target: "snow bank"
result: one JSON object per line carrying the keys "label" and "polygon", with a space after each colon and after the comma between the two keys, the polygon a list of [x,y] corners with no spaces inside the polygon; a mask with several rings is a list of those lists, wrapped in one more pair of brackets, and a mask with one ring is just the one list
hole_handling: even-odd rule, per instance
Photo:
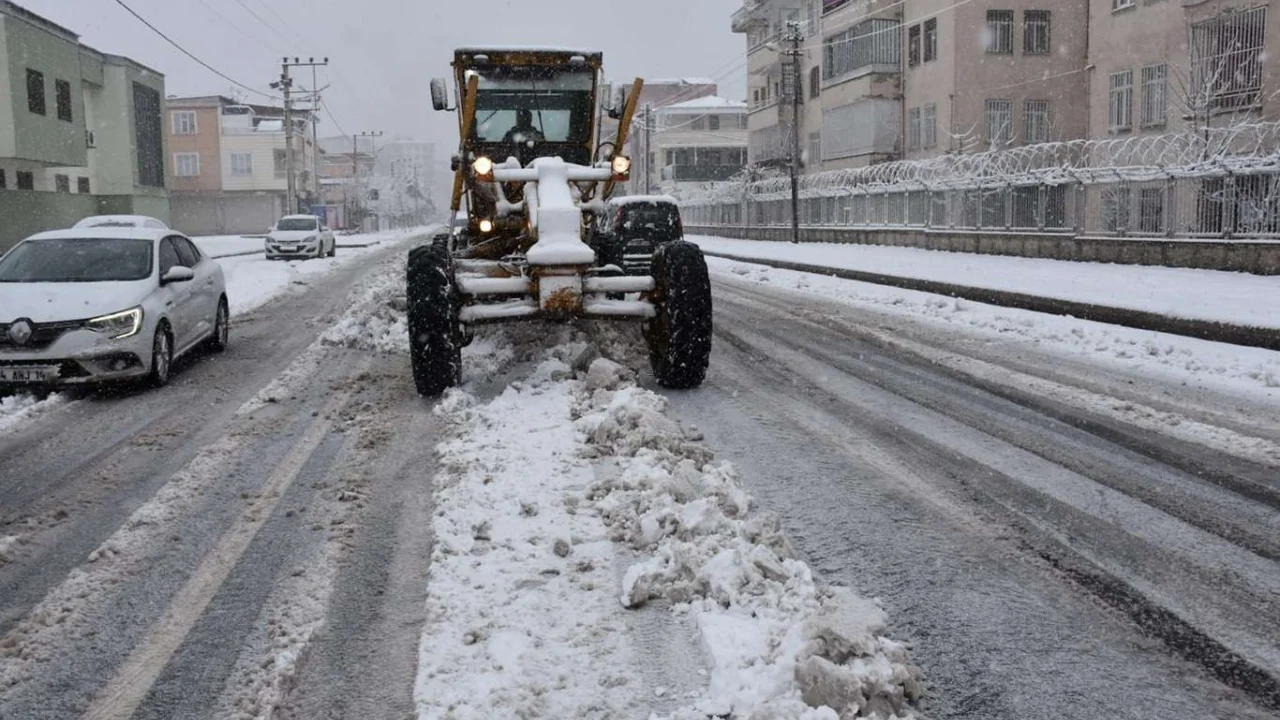
{"label": "snow bank", "polygon": [[65,396],[57,394],[51,395],[44,399],[40,399],[36,396],[25,392],[21,392],[7,397],[0,397],[0,434],[33,419],[66,402]]}
{"label": "snow bank", "polygon": [[856,306],[872,307],[879,312],[925,321],[953,333],[959,330],[989,340],[1020,341],[1124,369],[1150,373],[1193,386],[1215,387],[1275,399],[1280,398],[1280,352],[1213,342],[1183,336],[1141,330],[1068,317],[1001,307],[920,292],[710,257],[707,263],[718,281],[750,282],[821,297]]}
{"label": "snow bank", "polygon": [[675,604],[675,612],[694,616],[712,667],[709,687],[703,697],[670,717],[678,719],[724,715],[761,717],[832,718],[852,716],[909,717],[909,701],[921,695],[921,673],[909,665],[904,647],[884,637],[886,615],[876,604],[842,588],[819,587],[807,565],[795,558],[775,516],[754,511],[730,463],[713,463],[710,451],[693,440],[665,415],[666,399],[631,384],[617,366],[603,358],[592,365],[580,394],[576,427],[596,454],[615,457],[623,471],[616,477],[591,484],[587,494],[610,529],[612,539],[652,553],[651,559],[633,565],[626,574],[618,600],[629,609],[659,598]]}
{"label": "snow bank", "polygon": [[[714,462],[711,452],[665,415],[666,400],[635,385],[631,371],[606,359],[595,359],[583,373],[570,365],[584,354],[584,345],[569,343],[550,350],[527,378],[512,383],[492,402],[480,405],[471,394],[452,390],[436,408],[453,430],[439,448],[442,471],[437,480],[436,538],[416,695],[421,718],[560,717],[589,718],[640,717],[662,705],[674,720],[722,716],[816,720],[854,717],[911,718],[910,702],[921,693],[921,673],[908,664],[904,647],[884,637],[885,614],[876,604],[841,588],[821,587],[790,548],[775,517],[754,510],[731,465]],[[697,629],[708,685],[691,697],[662,700],[667,688],[646,688],[637,666],[675,662],[672,658],[639,657],[627,629],[627,613],[655,600],[671,610],[671,619]],[[638,555],[642,558],[619,575],[610,568]]]}

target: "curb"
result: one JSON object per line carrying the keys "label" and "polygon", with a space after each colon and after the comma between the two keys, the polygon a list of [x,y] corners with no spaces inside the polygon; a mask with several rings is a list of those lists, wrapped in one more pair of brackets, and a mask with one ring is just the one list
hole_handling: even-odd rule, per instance
{"label": "curb", "polygon": [[704,250],[706,256],[905,289],[954,297],[987,304],[1071,317],[1132,328],[1178,335],[1216,342],[1280,351],[1280,329],[1229,324],[1213,321],[1173,317],[1150,312],[955,284],[779,260],[755,258]]}

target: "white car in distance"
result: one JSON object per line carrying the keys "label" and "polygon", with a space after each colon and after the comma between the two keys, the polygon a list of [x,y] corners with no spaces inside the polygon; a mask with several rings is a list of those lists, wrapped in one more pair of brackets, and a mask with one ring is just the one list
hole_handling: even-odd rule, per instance
{"label": "white car in distance", "polygon": [[0,258],[0,389],[41,388],[125,380],[147,380],[156,387],[168,383],[174,359],[202,345],[219,352],[228,344],[229,312],[222,267],[203,253],[183,234],[167,229],[116,226],[59,230],[29,236]]}
{"label": "white car in distance", "polygon": [[315,258],[332,257],[336,255],[336,241],[333,231],[316,215],[292,215],[281,218],[273,229],[268,232],[265,241],[265,253],[268,260],[283,258]]}

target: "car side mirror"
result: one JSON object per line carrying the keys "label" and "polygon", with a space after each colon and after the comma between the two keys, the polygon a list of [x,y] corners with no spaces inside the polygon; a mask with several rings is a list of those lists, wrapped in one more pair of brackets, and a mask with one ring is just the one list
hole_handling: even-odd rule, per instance
{"label": "car side mirror", "polygon": [[170,283],[192,281],[195,276],[194,272],[191,268],[184,266],[177,265],[172,267],[160,277],[160,281],[162,286]]}
{"label": "car side mirror", "polygon": [[444,78],[433,78],[430,82],[430,90],[433,107],[436,111],[448,110],[448,95],[446,82]]}

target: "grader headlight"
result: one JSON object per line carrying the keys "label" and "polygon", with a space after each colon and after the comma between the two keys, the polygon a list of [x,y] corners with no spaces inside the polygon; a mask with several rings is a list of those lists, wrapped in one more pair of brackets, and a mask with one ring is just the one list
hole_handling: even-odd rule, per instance
{"label": "grader headlight", "polygon": [[488,219],[482,219],[479,223],[479,229],[481,233],[486,234],[492,232],[494,225],[492,220]]}
{"label": "grader headlight", "polygon": [[629,179],[629,173],[631,165],[631,159],[627,156],[619,155],[612,159],[612,172],[616,181],[625,181]]}
{"label": "grader headlight", "polygon": [[483,179],[491,179],[494,168],[494,164],[492,160],[485,156],[479,156],[473,163],[473,169],[476,175]]}

